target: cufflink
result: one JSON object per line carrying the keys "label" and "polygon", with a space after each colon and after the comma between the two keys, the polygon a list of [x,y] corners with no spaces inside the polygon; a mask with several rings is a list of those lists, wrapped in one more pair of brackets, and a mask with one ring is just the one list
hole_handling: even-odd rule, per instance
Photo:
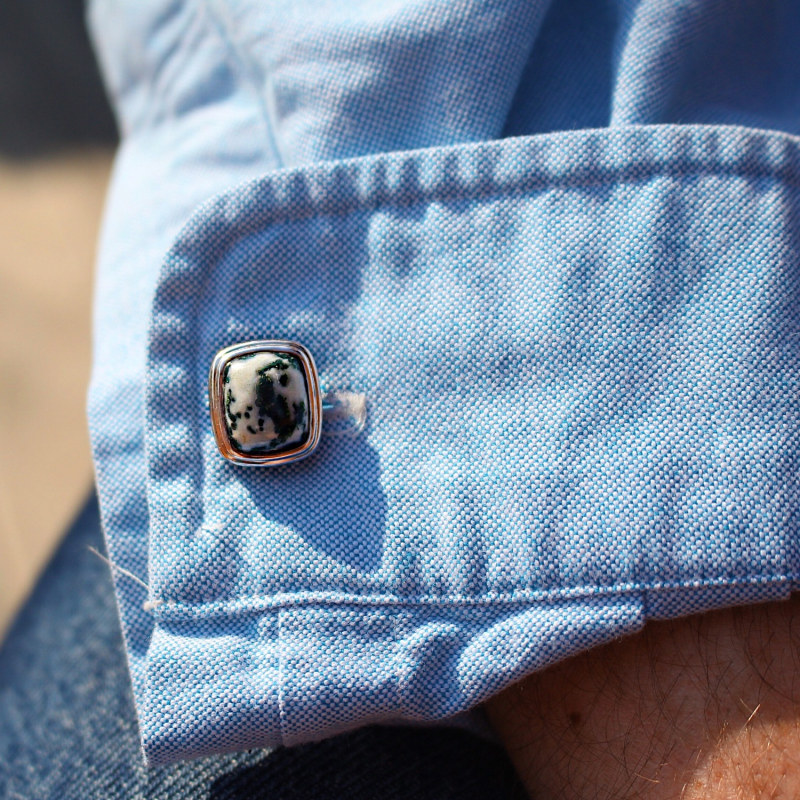
{"label": "cufflink", "polygon": [[288,463],[309,455],[319,443],[322,426],[322,398],[318,374],[311,353],[299,343],[281,340],[262,340],[237,344],[220,350],[212,361],[209,379],[209,393],[212,428],[218,448],[223,456],[236,464],[255,466],[272,466]]}

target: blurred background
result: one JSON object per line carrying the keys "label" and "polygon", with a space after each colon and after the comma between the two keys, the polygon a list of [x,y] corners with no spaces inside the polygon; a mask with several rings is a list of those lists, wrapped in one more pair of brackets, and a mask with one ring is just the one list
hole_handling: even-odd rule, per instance
{"label": "blurred background", "polygon": [[0,8],[0,375],[0,641],[66,528],[91,491],[92,471],[85,417],[86,390],[89,376],[91,295],[94,254],[104,198],[117,133],[87,34],[83,0],[3,0]]}

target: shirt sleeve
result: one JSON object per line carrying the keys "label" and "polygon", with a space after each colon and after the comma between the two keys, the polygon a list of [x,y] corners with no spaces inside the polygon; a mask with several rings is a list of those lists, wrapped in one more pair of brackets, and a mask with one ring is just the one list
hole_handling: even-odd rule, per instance
{"label": "shirt sleeve", "polygon": [[[99,262],[95,359],[90,414],[104,527],[112,560],[146,757],[154,763],[234,749],[306,742],[370,723],[450,719],[526,674],[660,618],[788,595],[797,582],[797,140],[784,121],[788,95],[762,93],[731,77],[741,60],[723,61],[736,41],[776,71],[791,14],[772,28],[756,10],[726,15],[726,37],[706,38],[715,4],[640,3],[636,14],[616,18],[590,3],[577,23],[571,4],[514,2],[250,3],[195,4],[94,6],[93,23],[125,133],[109,204]],[[323,433],[318,450],[301,462],[259,470],[224,461],[212,436],[207,390],[210,361],[223,346],[256,339],[293,339],[311,350],[325,386],[363,399],[364,426]]]}

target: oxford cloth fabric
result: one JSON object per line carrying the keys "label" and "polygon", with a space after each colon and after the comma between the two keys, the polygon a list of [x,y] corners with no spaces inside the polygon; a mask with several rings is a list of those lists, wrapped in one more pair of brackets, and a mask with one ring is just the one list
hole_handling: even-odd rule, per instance
{"label": "oxford cloth fabric", "polygon": [[[370,723],[449,719],[525,675],[585,648],[640,628],[646,620],[786,596],[797,584],[798,319],[800,62],[794,57],[800,10],[794,2],[546,2],[496,1],[285,2],[149,0],[135,4],[97,0],[90,17],[123,132],[100,248],[90,417],[104,527],[115,576],[145,755],[151,763],[258,746],[303,743]],[[325,386],[365,396],[368,422],[360,435],[326,435],[312,458],[276,469],[241,468],[223,461],[212,441],[206,391],[209,362],[221,346],[258,338],[297,340],[311,349]]]}

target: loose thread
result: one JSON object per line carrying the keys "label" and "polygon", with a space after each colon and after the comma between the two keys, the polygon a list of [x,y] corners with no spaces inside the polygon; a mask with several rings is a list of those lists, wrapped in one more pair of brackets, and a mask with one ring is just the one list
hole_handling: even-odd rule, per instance
{"label": "loose thread", "polygon": [[[128,570],[113,563],[111,560],[101,553],[94,546],[89,546],[88,550],[108,565],[111,570],[128,578],[141,586],[147,591],[149,596],[150,590],[149,585],[136,575]],[[145,611],[150,611],[162,604],[162,600],[153,600],[149,599],[142,604]]]}

